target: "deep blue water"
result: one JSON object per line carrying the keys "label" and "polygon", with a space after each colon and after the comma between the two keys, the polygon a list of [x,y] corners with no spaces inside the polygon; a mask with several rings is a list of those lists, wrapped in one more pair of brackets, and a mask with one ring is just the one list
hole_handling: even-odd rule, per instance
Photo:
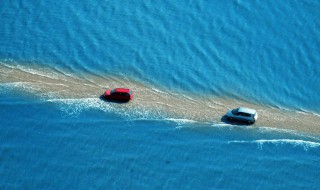
{"label": "deep blue water", "polygon": [[[124,118],[112,113],[107,114],[97,109],[87,109],[75,117],[62,111],[60,107],[51,102],[35,100],[30,97],[9,96],[1,93],[0,101],[1,145],[0,149],[1,161],[0,172],[1,176],[0,185],[1,189],[182,189],[299,189],[303,188],[312,189],[318,189],[320,183],[318,178],[320,169],[320,146],[319,139],[301,135],[258,129],[246,129],[235,127],[222,127],[211,125],[180,124],[172,121]],[[262,138],[267,142],[260,142]]]}
{"label": "deep blue water", "polygon": [[147,81],[167,89],[181,90],[191,93],[213,94],[240,98],[276,106],[319,112],[320,103],[318,94],[319,90],[320,55],[319,14],[320,2],[308,1],[254,2],[230,1],[226,2],[214,1],[193,2],[189,1],[170,2],[128,1],[107,1],[99,2],[89,1],[74,3],[59,1],[31,2],[27,1],[6,1],[1,3],[1,33],[0,58],[34,62],[40,64],[72,69],[77,72],[89,71],[97,75],[112,73],[118,73],[135,77],[143,81]]}
{"label": "deep blue water", "polygon": [[[320,37],[319,32],[320,2],[308,0],[302,1],[184,1],[171,2],[131,1],[96,1],[72,2],[55,0],[41,1],[12,0],[0,2],[0,61],[13,62],[26,66],[52,67],[72,71],[80,75],[87,73],[99,76],[114,74],[131,77],[145,84],[150,84],[169,91],[203,95],[225,96],[271,106],[320,113],[319,91],[320,87]],[[43,100],[28,94],[24,95],[0,86],[0,189],[195,189],[319,189],[320,181],[317,177],[320,173],[319,137],[255,128],[222,127],[215,124],[192,123],[146,118],[131,117],[110,111],[106,112],[95,108],[78,107],[74,104],[68,105]],[[76,113],[69,113],[77,107]]]}

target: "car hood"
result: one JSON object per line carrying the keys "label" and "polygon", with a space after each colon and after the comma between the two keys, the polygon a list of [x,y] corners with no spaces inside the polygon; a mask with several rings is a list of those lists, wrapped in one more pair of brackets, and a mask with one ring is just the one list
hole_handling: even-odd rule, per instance
{"label": "car hood", "polygon": [[232,110],[228,110],[230,111],[227,111],[226,115],[228,116],[232,116],[233,114],[232,115]]}

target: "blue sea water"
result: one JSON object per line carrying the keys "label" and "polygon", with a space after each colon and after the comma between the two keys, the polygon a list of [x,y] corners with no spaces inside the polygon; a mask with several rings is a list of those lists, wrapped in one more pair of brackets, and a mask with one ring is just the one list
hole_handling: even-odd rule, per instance
{"label": "blue sea water", "polygon": [[[184,1],[169,2],[135,1],[92,1],[74,2],[54,0],[40,1],[13,0],[0,2],[0,61],[16,63],[25,66],[35,66],[57,68],[71,71],[80,75],[90,74],[98,76],[113,74],[131,77],[147,85],[151,84],[167,91],[204,96],[228,97],[270,106],[320,114],[319,92],[320,88],[320,38],[319,31],[320,1]],[[265,128],[222,127],[217,124],[193,123],[177,120],[156,119],[151,117],[140,118],[84,106],[80,107],[76,104],[61,104],[40,99],[29,94],[22,94],[4,86],[0,86],[0,189],[303,189],[319,189],[320,181],[317,177],[320,173],[320,137]]]}

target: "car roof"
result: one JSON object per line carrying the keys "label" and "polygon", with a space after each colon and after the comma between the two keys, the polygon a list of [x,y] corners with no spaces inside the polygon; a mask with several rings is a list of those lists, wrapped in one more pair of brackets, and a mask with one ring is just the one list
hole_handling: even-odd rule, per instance
{"label": "car roof", "polygon": [[115,91],[118,92],[126,93],[130,93],[131,90],[127,88],[116,88]]}
{"label": "car roof", "polygon": [[251,114],[256,114],[256,110],[248,108],[243,107],[239,107],[238,110],[238,112],[246,113]]}

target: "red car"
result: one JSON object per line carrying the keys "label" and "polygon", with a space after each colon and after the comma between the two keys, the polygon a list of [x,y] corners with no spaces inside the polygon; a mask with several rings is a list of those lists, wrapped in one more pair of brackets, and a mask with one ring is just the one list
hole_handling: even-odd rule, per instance
{"label": "red car", "polygon": [[132,91],[130,89],[124,88],[118,88],[111,90],[112,89],[108,89],[104,94],[104,98],[108,100],[113,100],[124,101],[128,101],[132,100],[134,96]]}

